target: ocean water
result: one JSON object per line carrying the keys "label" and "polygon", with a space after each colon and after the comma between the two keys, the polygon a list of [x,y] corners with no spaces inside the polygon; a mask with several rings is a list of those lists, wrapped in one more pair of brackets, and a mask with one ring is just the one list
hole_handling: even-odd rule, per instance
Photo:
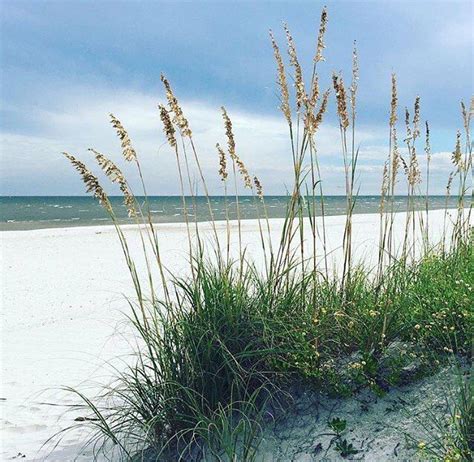
{"label": "ocean water", "polygon": [[[21,230],[45,228],[84,226],[110,225],[111,221],[106,212],[91,196],[2,196],[0,200],[0,230]],[[153,196],[148,198],[150,213],[154,222],[161,223],[184,222],[184,211],[182,199],[178,196]],[[193,221],[196,215],[199,221],[209,220],[210,214],[206,198],[201,196],[194,199],[188,197],[187,202],[188,214]],[[269,218],[281,218],[285,216],[289,196],[266,196],[265,201]],[[356,203],[354,213],[377,213],[379,209],[380,196],[358,196]],[[257,218],[259,201],[247,196],[243,196],[238,199],[241,219]],[[346,200],[344,196],[327,196],[324,203],[326,215],[337,215],[344,214],[346,209]],[[214,196],[210,198],[213,215],[216,220],[226,220],[226,199],[222,196]],[[123,223],[134,223],[127,216],[121,197],[113,196],[111,201],[119,221]],[[429,209],[445,208],[445,196],[429,196]],[[235,197],[227,199],[229,219],[237,218]],[[399,195],[396,199],[396,211],[406,211],[407,198]],[[456,198],[452,197],[449,202],[450,207],[456,207]],[[418,200],[418,209],[424,209],[424,201]],[[138,200],[144,201],[143,197]]]}

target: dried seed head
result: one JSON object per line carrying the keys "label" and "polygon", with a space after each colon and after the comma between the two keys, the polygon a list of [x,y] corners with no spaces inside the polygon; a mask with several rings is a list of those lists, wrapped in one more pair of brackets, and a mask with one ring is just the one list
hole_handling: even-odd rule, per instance
{"label": "dried seed head", "polygon": [[405,108],[405,117],[406,133],[406,137],[405,141],[408,141],[412,139],[412,133],[410,125],[410,116],[409,112],[407,108]]}
{"label": "dried seed head", "polygon": [[464,167],[462,158],[461,141],[461,134],[459,130],[457,131],[455,149],[452,154],[452,159],[453,163],[458,169],[459,170],[463,170]]}
{"label": "dried seed head", "polygon": [[453,179],[455,174],[454,172],[450,172],[450,174],[448,178],[448,181],[446,189],[446,194],[449,196]]}
{"label": "dried seed head", "polygon": [[411,152],[409,170],[408,177],[408,181],[411,186],[415,186],[417,184],[421,183],[421,172],[419,166],[415,148],[413,147],[412,146]]}
{"label": "dried seed head", "polygon": [[237,167],[244,181],[245,187],[251,189],[252,185],[252,182],[248,172],[244,164],[241,160],[236,153],[235,148],[235,140],[232,127],[232,123],[227,113],[226,109],[222,106],[221,108],[225,126],[228,143],[228,151],[230,157]]}
{"label": "dried seed head", "polygon": [[87,193],[92,192],[94,196],[99,202],[109,213],[112,212],[112,208],[110,202],[106,193],[103,189],[99,182],[98,178],[80,161],[73,156],[63,151],[63,154],[71,163],[81,176],[83,181],[86,186]]}
{"label": "dried seed head", "polygon": [[350,101],[353,118],[356,112],[356,98],[358,85],[359,75],[359,70],[358,57],[356,43],[354,40],[353,56],[352,67],[352,80],[350,90]]}
{"label": "dried seed head", "polygon": [[129,217],[133,217],[136,216],[135,200],[133,195],[129,189],[128,185],[124,176],[122,172],[111,160],[107,158],[102,154],[94,149],[90,148],[89,149],[95,156],[97,162],[107,177],[114,183],[118,184],[120,189],[123,194],[124,198],[124,204],[127,209]]}
{"label": "dried seed head", "polygon": [[161,81],[163,82],[166,92],[166,96],[170,110],[174,114],[173,118],[173,122],[179,127],[181,135],[184,137],[191,137],[192,133],[187,120],[184,116],[183,112],[180,105],[171,88],[169,82],[163,74],[161,74]]}
{"label": "dried seed head", "polygon": [[324,38],[326,31],[328,16],[326,7],[324,7],[321,14],[320,26],[318,35],[316,53],[314,59],[315,64],[320,61],[324,61],[325,59],[323,56],[323,51],[326,47],[325,48]]}
{"label": "dried seed head", "polygon": [[257,196],[261,199],[263,199],[263,189],[261,183],[257,177],[258,176],[254,176],[253,181],[254,179],[254,183],[256,190]]}
{"label": "dried seed head", "polygon": [[159,107],[161,120],[162,120],[164,132],[167,138],[168,142],[171,147],[175,147],[176,145],[175,130],[168,112],[164,106],[160,104]]}
{"label": "dried seed head", "polygon": [[337,105],[337,111],[341,128],[345,130],[349,125],[349,119],[347,109],[347,100],[346,93],[342,77],[334,73],[333,76],[333,84],[335,92]]}
{"label": "dried seed head", "polygon": [[461,101],[461,107],[464,126],[466,133],[469,133],[470,129],[470,125],[471,119],[474,114],[474,97],[472,98],[471,98],[469,111],[467,110],[465,105],[463,101]]}
{"label": "dried seed head", "polygon": [[398,105],[397,87],[396,74],[392,73],[392,85],[391,102],[390,119],[389,121],[390,127],[394,127],[397,121],[397,103]]}
{"label": "dried seed head", "polygon": [[235,162],[241,175],[244,182],[244,187],[250,189],[252,188],[252,181],[250,177],[249,173],[242,160],[237,156],[235,156]]}
{"label": "dried seed head", "polygon": [[222,182],[226,180],[228,176],[227,169],[226,156],[224,151],[219,144],[217,142],[216,146],[219,156],[219,163],[220,167],[218,172],[220,177],[221,177]]}
{"label": "dried seed head", "polygon": [[229,154],[231,158],[231,159],[235,161],[236,157],[235,146],[235,139],[233,134],[232,123],[230,119],[224,106],[221,107],[222,112],[222,116],[224,120],[224,123],[226,131],[227,141]]}
{"label": "dried seed head", "polygon": [[319,92],[320,94],[319,85],[319,79],[317,75],[315,75],[313,79],[311,92],[310,96],[307,101],[307,109],[312,110],[316,105],[319,98]]}
{"label": "dried seed head", "polygon": [[322,122],[323,118],[324,115],[327,109],[328,100],[330,92],[330,89],[327,89],[323,95],[322,100],[319,111],[318,112],[315,119],[315,129],[317,129]]}
{"label": "dried seed head", "polygon": [[307,99],[303,78],[303,74],[302,69],[297,56],[296,50],[292,36],[286,24],[283,25],[287,38],[288,54],[290,58],[290,65],[294,68],[295,72],[294,77],[294,83],[296,91],[296,102],[297,110],[304,106]]}
{"label": "dried seed head", "polygon": [[430,131],[428,121],[426,121],[425,124],[425,151],[427,158],[427,162],[430,162],[431,160],[431,154],[430,135]]}
{"label": "dried seed head", "polygon": [[328,99],[330,93],[329,89],[324,92],[319,109],[315,116],[314,112],[307,113],[307,129],[310,135],[314,135],[314,134],[318,129],[323,120],[323,117],[327,109]]}
{"label": "dried seed head", "polygon": [[408,178],[409,174],[409,168],[404,158],[400,154],[400,157],[399,157],[403,167],[405,173]]}
{"label": "dried seed head", "polygon": [[137,159],[137,155],[134,149],[131,144],[131,141],[127,132],[119,120],[112,114],[109,114],[111,121],[112,126],[114,127],[121,142],[122,152],[125,159],[130,162]]}
{"label": "dried seed head", "polygon": [[281,55],[279,48],[276,42],[273,34],[270,29],[270,35],[274,52],[275,59],[277,64],[278,84],[280,88],[280,94],[281,102],[280,107],[288,123],[291,125],[291,114],[289,100],[289,93],[284,64]]}
{"label": "dried seed head", "polygon": [[419,126],[420,118],[420,97],[416,95],[414,106],[413,128],[413,139],[417,138],[420,134]]}

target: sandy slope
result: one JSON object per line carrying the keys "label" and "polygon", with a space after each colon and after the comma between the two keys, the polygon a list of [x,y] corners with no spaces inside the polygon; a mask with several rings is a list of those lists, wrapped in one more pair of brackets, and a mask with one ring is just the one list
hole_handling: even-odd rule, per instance
{"label": "sandy slope", "polygon": [[[76,387],[82,383],[82,389],[93,394],[97,387],[92,381],[107,382],[111,369],[104,366],[104,362],[117,358],[114,364],[120,367],[131,349],[129,343],[134,339],[126,332],[123,313],[128,309],[123,294],[134,295],[114,229],[109,227],[75,228],[1,232],[1,343],[1,441],[0,460],[9,460],[20,454],[25,456],[22,460],[68,461],[78,455],[84,435],[68,434],[54,450],[51,446],[40,448],[46,439],[60,429],[74,423],[75,414],[63,414],[77,400],[58,388],[65,385]],[[171,270],[183,274],[186,270],[187,241],[183,224],[158,225],[164,260]],[[377,252],[378,215],[355,215],[354,220],[354,244],[356,260],[368,257],[374,263]],[[336,265],[340,258],[340,248],[344,222],[344,216],[333,216],[326,219],[329,247],[335,251],[331,256]],[[257,260],[260,253],[257,221],[248,221],[243,224],[243,241],[248,247],[248,254]],[[139,268],[143,268],[138,230],[128,226],[126,232],[131,247],[136,253]],[[429,212],[433,240],[439,239],[443,215],[442,211]],[[403,234],[405,214],[399,214],[396,219],[396,235]],[[272,239],[276,242],[282,220],[272,220]],[[83,451],[78,460],[92,460],[90,451]],[[202,232],[210,236],[210,225],[202,224]],[[218,232],[225,236],[225,223],[220,223]]]}

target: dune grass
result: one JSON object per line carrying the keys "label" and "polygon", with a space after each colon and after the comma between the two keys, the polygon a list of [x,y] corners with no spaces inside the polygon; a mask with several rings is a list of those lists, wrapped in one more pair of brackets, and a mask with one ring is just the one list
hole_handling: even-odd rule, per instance
{"label": "dune grass", "polygon": [[[229,201],[234,200],[237,208],[238,258],[231,258],[231,228],[228,218],[224,240],[219,238],[199,155],[189,123],[167,79],[162,76],[168,105],[158,107],[166,136],[175,157],[188,234],[189,274],[184,278],[168,274],[160,253],[160,237],[145,203],[138,202],[119,167],[101,153],[91,150],[106,176],[121,188],[126,209],[139,226],[148,273],[138,274],[127,241],[104,189],[95,175],[73,155],[66,154],[90,190],[112,216],[137,294],[130,302],[130,318],[141,341],[136,360],[96,402],[81,395],[96,418],[86,422],[97,430],[93,442],[99,450],[105,450],[103,443],[112,442],[118,458],[160,460],[173,459],[254,460],[261,426],[290,400],[287,388],[296,381],[330,394],[349,396],[365,386],[380,394],[407,380],[406,367],[416,361],[418,366],[409,381],[432,372],[452,355],[471,356],[473,319],[474,261],[471,219],[472,148],[470,141],[470,111],[462,104],[465,150],[459,132],[453,154],[453,171],[448,180],[447,198],[457,184],[458,207],[451,227],[446,213],[443,241],[429,242],[428,200],[431,151],[429,125],[425,124],[426,185],[423,189],[418,154],[421,132],[420,100],[417,96],[412,115],[405,113],[406,160],[399,149],[396,76],[392,76],[389,128],[389,147],[382,180],[378,261],[375,269],[353,264],[352,216],[357,197],[357,166],[356,109],[359,62],[354,48],[351,84],[347,90],[341,74],[332,75],[340,131],[347,204],[342,246],[344,257],[340,273],[330,267],[325,227],[323,182],[318,161],[318,131],[330,100],[330,90],[320,91],[318,71],[323,59],[327,12],[323,11],[308,93],[294,42],[287,25],[285,31],[295,90],[293,102],[288,85],[287,69],[273,33],[271,39],[276,60],[282,112],[287,122],[294,176],[287,212],[278,243],[271,239],[262,185],[257,177],[252,177],[238,154],[230,116],[222,107],[227,149],[217,144],[216,163]],[[252,192],[257,209],[263,264],[251,261],[241,240],[240,182]],[[201,236],[195,212],[195,177],[207,197],[212,231],[211,245]],[[395,192],[404,186],[408,199],[403,242],[396,242],[393,229]],[[120,139],[125,161],[136,163],[146,198],[146,189],[139,158],[122,123],[111,114],[112,123]],[[152,265],[159,267],[159,281],[152,278]],[[395,344],[403,346],[387,359],[387,353]],[[425,210],[418,210],[414,204],[425,200]],[[310,227],[310,252],[304,234]]]}

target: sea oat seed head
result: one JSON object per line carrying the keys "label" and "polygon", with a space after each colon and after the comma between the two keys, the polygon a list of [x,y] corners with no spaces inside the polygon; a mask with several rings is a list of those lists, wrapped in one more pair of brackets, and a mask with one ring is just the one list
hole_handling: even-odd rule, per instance
{"label": "sea oat seed head", "polygon": [[409,170],[408,177],[408,181],[411,186],[415,186],[415,185],[420,183],[421,181],[421,172],[419,166],[415,148],[416,147],[412,146],[410,160]]}
{"label": "sea oat seed head", "polygon": [[256,190],[257,196],[261,199],[263,199],[263,188],[261,183],[257,177],[258,176],[254,176],[254,178],[253,178]]}
{"label": "sea oat seed head", "polygon": [[419,126],[420,118],[420,97],[416,95],[414,106],[413,128],[413,138],[417,138],[420,134]]}
{"label": "sea oat seed head", "polygon": [[346,93],[342,77],[334,73],[332,78],[334,87],[337,105],[337,111],[341,128],[345,130],[349,125],[349,119],[347,109],[347,102]]}
{"label": "sea oat seed head", "polygon": [[280,90],[280,94],[281,102],[280,107],[288,123],[291,125],[291,114],[289,102],[289,93],[288,86],[286,78],[286,74],[284,65],[280,51],[275,39],[272,31],[270,29],[269,33],[271,38],[275,58],[277,65],[278,83]]}
{"label": "sea oat seed head", "polygon": [[350,101],[353,118],[356,112],[356,98],[358,85],[359,75],[359,70],[358,57],[356,45],[356,41],[354,41],[353,55],[352,66],[352,80],[350,90]]}
{"label": "sea oat seed head", "polygon": [[430,162],[431,158],[431,154],[430,135],[430,131],[428,121],[425,121],[425,135],[426,133],[425,140],[425,152],[427,156],[427,162]]}
{"label": "sea oat seed head", "polygon": [[448,178],[448,184],[447,182],[446,192],[448,196],[449,196],[451,188],[452,183],[454,176],[455,173],[454,172],[450,172],[450,174]]}
{"label": "sea oat seed head", "polygon": [[94,196],[105,209],[111,213],[112,209],[106,193],[103,189],[97,177],[86,167],[84,163],[80,161],[73,156],[66,152],[63,152],[63,154],[71,163],[81,176],[83,181],[86,186],[87,193],[92,192]]}
{"label": "sea oat seed head", "polygon": [[295,72],[294,79],[294,83],[296,91],[296,102],[297,110],[304,106],[307,99],[303,78],[303,74],[301,66],[298,59],[296,49],[293,38],[290,32],[286,23],[285,22],[283,26],[285,31],[287,39],[288,54],[290,58],[290,65],[294,68]]}
{"label": "sea oat seed head", "polygon": [[320,61],[325,61],[325,58],[323,56],[323,51],[326,47],[325,48],[324,38],[326,31],[327,22],[328,18],[326,5],[324,7],[321,14],[320,25],[317,42],[316,55],[315,53],[314,62],[316,63]]}
{"label": "sea oat seed head", "polygon": [[238,156],[237,157],[236,155],[235,162],[242,177],[244,182],[244,187],[250,189],[252,188],[252,181],[248,172],[248,171],[243,162]]}
{"label": "sea oat seed head", "polygon": [[390,122],[389,120],[390,127],[394,127],[397,121],[397,107],[398,103],[397,88],[396,74],[392,72],[392,84],[391,103],[390,118]]}
{"label": "sea oat seed head", "polygon": [[228,149],[231,159],[235,161],[236,156],[235,147],[235,139],[233,134],[232,123],[230,118],[224,106],[221,107],[222,112],[222,116],[224,120],[225,130],[226,128],[226,134],[228,142]]}
{"label": "sea oat seed head", "polygon": [[224,151],[220,145],[221,144],[217,143],[216,146],[219,156],[219,163],[220,167],[218,172],[220,177],[221,177],[222,182],[226,180],[228,176],[227,169],[226,156]]}
{"label": "sea oat seed head", "polygon": [[453,163],[458,169],[459,170],[463,170],[464,167],[462,158],[461,141],[461,134],[459,130],[457,131],[455,149],[452,154],[452,159]]}
{"label": "sea oat seed head", "polygon": [[405,108],[405,117],[406,133],[406,137],[405,141],[411,140],[412,138],[412,133],[410,125],[410,115],[408,109],[409,108]]}
{"label": "sea oat seed head", "polygon": [[330,92],[330,88],[324,92],[322,99],[320,107],[316,115],[312,112],[310,113],[311,117],[309,118],[308,125],[308,131],[310,135],[313,135],[318,129],[323,120],[323,117],[327,109],[328,99]]}
{"label": "sea oat seed head", "polygon": [[184,116],[182,109],[179,103],[172,90],[169,82],[163,74],[161,74],[161,80],[165,88],[166,96],[170,110],[174,114],[173,121],[179,128],[180,132],[183,137],[191,137],[192,133],[187,120]]}
{"label": "sea oat seed head", "polygon": [[129,188],[124,175],[120,169],[109,159],[99,152],[92,148],[88,149],[94,154],[97,162],[107,177],[114,183],[118,184],[121,191],[124,197],[124,204],[127,208],[128,216],[132,217],[136,216],[135,199]]}
{"label": "sea oat seed head", "polygon": [[117,133],[117,135],[121,141],[121,145],[123,152],[124,159],[130,162],[137,159],[137,155],[136,152],[132,146],[131,141],[127,132],[120,121],[110,112],[109,116],[111,120],[111,123]]}
{"label": "sea oat seed head", "polygon": [[225,126],[227,139],[228,139],[228,149],[230,157],[237,167],[244,181],[245,187],[251,189],[252,185],[252,182],[248,172],[244,164],[241,160],[236,153],[235,148],[235,140],[232,127],[232,123],[230,118],[224,106],[221,107],[221,108]]}
{"label": "sea oat seed head", "polygon": [[175,147],[176,145],[175,130],[167,109],[161,104],[159,106],[161,120],[162,120],[164,132],[167,138],[168,142],[171,147]]}

